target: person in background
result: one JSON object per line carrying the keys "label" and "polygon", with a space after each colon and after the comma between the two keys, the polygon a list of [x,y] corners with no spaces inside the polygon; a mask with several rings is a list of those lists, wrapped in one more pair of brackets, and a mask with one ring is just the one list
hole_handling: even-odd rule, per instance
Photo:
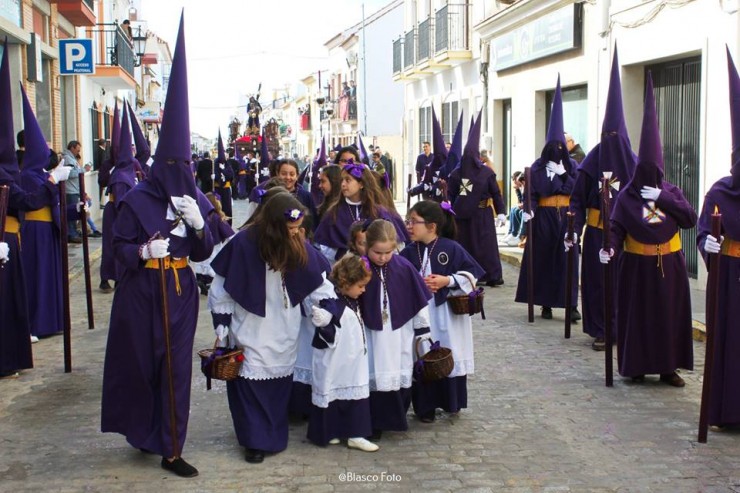
{"label": "person in background", "polygon": [[510,209],[509,216],[509,228],[508,232],[500,242],[507,246],[517,246],[521,240],[520,239],[523,229],[523,220],[522,222],[523,208],[524,174],[517,170],[512,176],[512,186],[517,197],[517,204]]}
{"label": "person in background", "polygon": [[[66,183],[66,198],[67,204],[77,204],[80,200],[80,193],[78,177],[80,173],[84,172],[79,163],[81,149],[81,145],[79,141],[73,140],[68,143],[67,148],[63,154],[63,165],[71,168],[69,178]],[[82,244],[82,238],[78,229],[78,220],[70,220],[68,223],[68,239],[69,243]]]}
{"label": "person in background", "polygon": [[584,151],[571,134],[564,133],[566,144],[570,158],[574,160],[579,164],[582,162],[586,155]]}
{"label": "person in background", "polygon": [[422,153],[417,156],[415,167],[416,175],[417,179],[417,183],[420,183],[424,174],[426,167],[430,165],[433,159],[433,155],[431,152],[431,145],[429,141],[424,141],[422,144]]}

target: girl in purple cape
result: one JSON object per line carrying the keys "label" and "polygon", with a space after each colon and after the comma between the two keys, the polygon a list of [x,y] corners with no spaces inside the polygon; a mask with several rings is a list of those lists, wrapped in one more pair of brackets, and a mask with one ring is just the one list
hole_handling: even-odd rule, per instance
{"label": "girl in purple cape", "polygon": [[326,212],[338,201],[342,198],[341,185],[342,178],[341,175],[342,167],[332,164],[323,167],[319,170],[318,175],[319,184],[318,186],[321,191],[323,196],[323,200],[317,208],[317,222],[320,222]]}
{"label": "girl in purple cape", "polygon": [[366,336],[358,298],[363,293],[372,275],[368,259],[348,254],[334,265],[331,275],[337,293],[340,317],[336,318],[328,311],[316,308],[311,318],[316,327],[313,342],[313,382],[311,415],[308,427],[308,438],[317,445],[338,444],[340,438],[347,439],[347,447],[370,452],[378,451],[379,446],[363,438],[370,435],[372,430],[369,397],[369,373]]}
{"label": "girl in purple cape", "polygon": [[395,227],[397,236],[402,243],[407,241],[407,235],[400,216],[382,206],[383,200],[376,179],[369,168],[363,164],[357,164],[349,158],[342,171],[341,189],[343,197],[327,210],[320,223],[315,233],[314,240],[321,252],[331,263],[345,255],[348,241],[349,230],[352,224],[358,221],[381,218],[391,221]]}
{"label": "girl in purple cape", "polygon": [[416,339],[429,333],[429,312],[428,301],[433,297],[415,267],[407,259],[395,254],[397,246],[395,226],[387,220],[379,219],[372,222],[367,229],[367,254],[373,275],[360,300],[361,311],[366,330],[370,368],[370,400],[373,434],[373,439],[379,439],[382,431],[404,431],[408,429],[406,414],[411,402],[412,372]]}
{"label": "girl in purple cape", "polygon": [[453,313],[447,301],[448,296],[467,295],[476,289],[476,280],[486,274],[482,268],[463,247],[454,241],[456,226],[452,209],[449,202],[439,203],[429,200],[416,203],[410,210],[406,224],[412,242],[401,252],[402,256],[411,262],[424,279],[426,285],[435,296],[429,303],[432,340],[439,341],[440,345],[452,349],[455,365],[449,377],[425,384],[417,380],[412,384],[412,401],[415,413],[423,423],[434,422],[436,408],[441,408],[450,413],[456,413],[467,406],[467,385],[466,376],[474,371],[472,321],[469,315],[458,315]]}
{"label": "girl in purple cape", "polygon": [[323,300],[323,306],[332,313],[335,307],[330,300],[336,300],[333,287],[326,277],[330,265],[306,242],[301,231],[305,210],[294,196],[286,192],[278,193],[265,202],[255,222],[233,237],[211,264],[216,275],[209,291],[208,305],[212,312],[217,336],[244,350],[245,360],[236,379],[227,382],[227,394],[238,443],[246,449],[245,460],[250,463],[262,463],[266,453],[276,453],[286,449],[288,442],[288,412],[302,316]]}

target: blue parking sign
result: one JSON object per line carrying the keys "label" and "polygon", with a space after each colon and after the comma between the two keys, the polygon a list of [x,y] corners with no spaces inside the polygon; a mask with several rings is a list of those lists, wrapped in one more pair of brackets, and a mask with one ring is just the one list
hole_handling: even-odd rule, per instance
{"label": "blue parking sign", "polygon": [[93,50],[92,39],[81,38],[81,39],[59,39],[60,75],[95,74],[95,64],[93,58]]}

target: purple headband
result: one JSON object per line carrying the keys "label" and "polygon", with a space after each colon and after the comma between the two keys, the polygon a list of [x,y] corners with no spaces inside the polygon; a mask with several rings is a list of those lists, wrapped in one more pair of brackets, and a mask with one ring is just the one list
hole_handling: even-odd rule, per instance
{"label": "purple headband", "polygon": [[456,216],[451,204],[449,201],[444,201],[440,203],[440,207],[446,212],[454,216]]}
{"label": "purple headband", "polygon": [[285,217],[291,222],[295,222],[297,221],[304,216],[304,212],[299,209],[295,208],[291,209],[289,209],[284,212]]}
{"label": "purple headband", "polygon": [[256,192],[257,202],[262,203],[262,201],[263,197],[267,194],[267,190],[266,190],[263,188],[258,188]]}
{"label": "purple headband", "polygon": [[363,256],[360,257],[364,263],[367,270],[367,271],[372,272],[372,271],[368,257],[363,255]]}
{"label": "purple headband", "polygon": [[361,163],[356,165],[351,158],[344,167],[343,170],[349,173],[350,175],[359,180],[362,179],[362,175],[364,168],[365,170],[365,165]]}

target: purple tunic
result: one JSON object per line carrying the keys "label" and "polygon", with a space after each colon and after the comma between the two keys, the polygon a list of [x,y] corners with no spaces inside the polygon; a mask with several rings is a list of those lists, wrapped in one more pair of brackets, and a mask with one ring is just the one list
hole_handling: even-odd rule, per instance
{"label": "purple tunic", "polygon": [[114,198],[106,203],[103,213],[102,236],[102,251],[100,269],[100,276],[103,281],[107,280],[116,281],[120,278],[120,268],[113,251],[113,233],[115,221],[118,214],[117,209],[118,204],[128,192],[133,187],[123,181],[116,183],[111,183],[108,187],[108,193],[113,195]]}
{"label": "purple tunic", "polygon": [[[740,424],[740,361],[737,356],[740,346],[740,333],[737,322],[740,318],[740,306],[737,302],[740,298],[740,258],[719,254],[719,296],[714,331],[714,361],[711,377],[711,391],[709,409],[709,424],[723,426]],[[697,244],[709,268],[710,258],[704,250],[704,243],[707,235],[711,233],[711,217],[716,204],[722,216],[722,233],[725,242],[732,240],[740,243],[740,216],[737,212],[740,207],[740,187],[732,185],[732,177],[725,177],[714,184],[707,194],[698,223]]]}
{"label": "purple tunic", "polygon": [[[189,412],[194,337],[199,303],[195,277],[190,267],[177,270],[177,278],[169,268],[166,275],[173,377],[171,382],[175,392],[176,426],[180,451],[174,451],[171,433],[168,383],[159,274],[158,269],[145,268],[138,254],[138,248],[157,232],[170,239],[169,249],[173,258],[190,258],[195,261],[207,260],[214,245],[207,222],[200,240],[189,226],[185,238],[170,234],[171,221],[166,219],[166,202],[161,199],[150,182],[146,180],[129,192],[119,205],[113,240],[114,254],[124,268],[113,298],[103,377],[102,415],[101,431],[122,433],[131,445],[170,458],[182,450],[186,437]],[[199,200],[202,215],[206,218],[209,212]]]}
{"label": "purple tunic", "polygon": [[[458,231],[458,241],[472,256],[485,271],[484,275],[480,278],[481,282],[497,281],[502,279],[502,270],[496,237],[495,214],[502,214],[506,213],[501,193],[496,180],[496,174],[486,166],[463,166],[452,171],[449,178],[449,194],[455,213],[455,219]],[[493,203],[495,212],[488,203],[489,199]]]}
{"label": "purple tunic", "polygon": [[[10,260],[4,264],[0,277],[0,318],[2,322],[0,330],[0,375],[33,367],[29,325],[25,275],[20,253],[18,235],[5,233],[2,240],[8,244]],[[40,209],[56,200],[56,187],[48,181],[34,193],[27,193],[12,180],[9,175],[0,170],[0,184],[8,184],[10,188],[8,207],[8,216],[17,218],[19,210],[27,211]]]}
{"label": "purple tunic", "polygon": [[[565,283],[567,268],[567,256],[564,250],[563,241],[567,230],[566,207],[536,207],[539,199],[557,195],[570,195],[575,182],[575,175],[573,162],[569,171],[559,176],[548,177],[544,159],[539,159],[532,165],[531,176],[532,209],[535,213],[532,223],[534,241],[528,240],[524,251],[515,301],[527,304],[527,290],[528,258],[534,248],[534,304],[543,306],[565,308],[566,288]],[[576,250],[573,272],[573,282],[571,296],[575,307],[578,293],[578,253]]]}
{"label": "purple tunic", "polygon": [[[693,349],[689,284],[683,250],[672,253],[664,254],[659,257],[622,252],[617,268],[618,285],[617,300],[618,367],[620,375],[628,377],[650,374],[670,374],[678,368],[693,369]],[[663,214],[660,221],[651,222],[644,218],[644,203],[637,188],[629,186],[621,192],[614,205],[611,220],[612,244],[615,251],[622,248],[627,234],[642,243],[655,245],[667,242],[682,228],[692,228],[696,223],[696,213],[678,188],[663,180],[661,193],[655,204]]]}

